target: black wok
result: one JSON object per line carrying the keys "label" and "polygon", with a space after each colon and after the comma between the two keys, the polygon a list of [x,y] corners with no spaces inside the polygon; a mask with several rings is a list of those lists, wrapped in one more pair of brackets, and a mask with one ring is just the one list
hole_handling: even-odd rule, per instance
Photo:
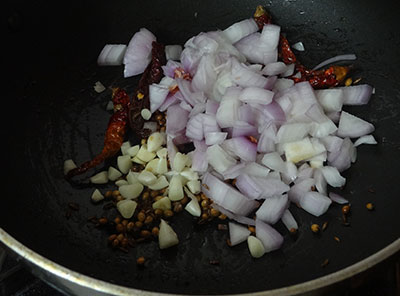
{"label": "black wok", "polygon": [[[113,284],[149,291],[192,294],[217,294],[258,292],[287,287],[334,274],[378,253],[373,264],[398,250],[400,194],[398,170],[400,166],[400,69],[400,42],[397,1],[246,1],[43,1],[7,1],[2,10],[3,24],[3,72],[6,80],[3,84],[2,142],[4,159],[3,166],[3,187],[0,208],[0,227],[31,250],[71,270]],[[111,250],[106,243],[107,233],[87,222],[88,217],[110,214],[100,206],[94,206],[89,198],[93,188],[75,188],[65,181],[62,170],[63,160],[72,158],[81,163],[100,151],[109,114],[104,108],[111,92],[97,94],[93,89],[94,82],[100,81],[106,86],[122,86],[132,93],[138,78],[123,79],[121,67],[98,67],[95,60],[105,43],[127,43],[140,26],[148,28],[165,44],[182,44],[190,37],[202,31],[223,29],[236,21],[250,17],[258,4],[265,4],[292,43],[302,41],[306,48],[299,58],[310,67],[335,54],[354,53],[358,56],[355,66],[364,82],[375,86],[376,92],[368,105],[347,110],[373,123],[376,128],[375,136],[379,143],[375,146],[363,145],[358,150],[358,161],[344,174],[347,179],[344,195],[352,204],[351,227],[344,227],[340,221],[341,206],[334,204],[326,214],[318,219],[292,206],[293,213],[300,225],[298,236],[293,239],[280,223],[276,227],[285,237],[283,248],[255,261],[249,256],[246,243],[230,249],[226,244],[227,233],[218,231],[215,223],[197,226],[186,212],[172,222],[182,242],[175,248],[160,251],[156,242],[139,245],[127,254]],[[309,229],[310,224],[330,222],[322,236],[314,236]],[[345,278],[370,266],[362,263],[350,272],[333,279],[323,278],[329,283]],[[65,215],[69,202],[76,202],[81,207],[67,219]],[[149,258],[144,269],[136,265],[137,256]],[[364,207],[367,202],[373,202],[376,208],[372,213]],[[3,242],[13,248],[15,242],[6,239],[3,232]],[[317,286],[307,285],[302,291],[311,290]],[[219,265],[209,264],[210,260],[219,260]],[[114,158],[104,165],[116,163]],[[321,267],[327,258],[330,264]],[[340,237],[340,243],[334,240],[334,236]]]}

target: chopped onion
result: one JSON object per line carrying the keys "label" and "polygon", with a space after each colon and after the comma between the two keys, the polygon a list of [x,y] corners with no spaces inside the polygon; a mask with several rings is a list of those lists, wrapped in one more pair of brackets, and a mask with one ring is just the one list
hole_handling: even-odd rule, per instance
{"label": "chopped onion", "polygon": [[290,232],[293,229],[297,230],[298,229],[298,225],[295,219],[292,214],[289,210],[290,209],[286,209],[283,214],[281,218],[282,222]]}
{"label": "chopped onion", "polygon": [[207,145],[221,144],[227,137],[228,133],[224,132],[210,132],[205,135],[205,141]]}
{"label": "chopped onion", "polygon": [[342,111],[339,123],[338,131],[337,132],[338,136],[343,137],[341,138],[347,137],[354,138],[363,136],[371,133],[375,130],[374,126],[370,123],[347,112]]}
{"label": "chopped onion", "polygon": [[278,195],[270,197],[264,200],[264,202],[261,206],[257,211],[256,213],[257,219],[259,219],[270,224],[275,224],[282,216],[287,207],[288,201],[288,195],[287,194],[280,196]]}
{"label": "chopped onion", "polygon": [[300,201],[304,195],[312,190],[311,188],[315,185],[315,179],[311,178],[305,178],[292,186],[288,192],[288,196],[290,201],[297,204],[300,204]]}
{"label": "chopped onion", "polygon": [[328,59],[322,62],[314,67],[313,70],[316,70],[330,64],[335,63],[341,61],[351,61],[356,59],[357,58],[355,54],[346,54],[342,55],[339,55]]}
{"label": "chopped onion", "polygon": [[329,166],[325,166],[319,169],[322,173],[327,183],[333,187],[341,187],[345,185],[346,181],[346,179],[342,177],[337,169],[337,168]]}
{"label": "chopped onion", "polygon": [[305,194],[300,200],[300,201],[299,205],[306,211],[311,214],[318,217],[323,214],[327,211],[331,203],[331,199],[330,199],[326,196],[317,192],[311,191]]}
{"label": "chopped onion", "polygon": [[214,168],[214,170],[221,174],[222,174],[228,169],[234,165],[236,164],[236,160],[227,153],[221,146],[216,144],[217,145],[210,146],[207,150],[206,152],[207,158],[208,163]]}
{"label": "chopped onion", "polygon": [[248,228],[241,225],[234,223],[230,222],[228,223],[229,227],[229,239],[232,247],[243,242],[247,240],[247,239],[251,233],[248,229]]}
{"label": "chopped onion", "polygon": [[245,37],[257,31],[258,31],[258,27],[256,23],[253,18],[249,18],[251,19],[246,19],[242,21],[235,23],[223,31],[224,35],[232,44],[235,43]]}
{"label": "chopped onion", "polygon": [[124,57],[127,46],[123,44],[106,44],[100,53],[97,60],[97,64],[101,66],[116,66],[121,65]]}
{"label": "chopped onion", "polygon": [[371,135],[366,135],[361,137],[354,142],[354,147],[356,147],[362,144],[377,144],[377,142],[373,136]]}
{"label": "chopped onion", "polygon": [[145,69],[150,62],[151,58],[152,42],[156,41],[156,37],[148,30],[146,28],[142,28],[137,32],[136,32],[130,41],[124,55],[123,62],[125,64],[124,75],[125,78],[143,73]]}
{"label": "chopped onion", "polygon": [[261,240],[265,249],[265,252],[270,252],[280,248],[283,243],[283,239],[282,235],[269,225],[265,223],[258,219],[256,219],[256,237],[260,240]]}
{"label": "chopped onion", "polygon": [[180,60],[180,56],[182,52],[182,46],[180,45],[166,45],[165,47],[165,51],[166,59],[169,60]]}
{"label": "chopped onion", "polygon": [[329,198],[334,202],[338,203],[339,204],[344,204],[349,203],[349,201],[341,196],[341,195],[338,194],[333,192],[330,192],[329,194]]}
{"label": "chopped onion", "polygon": [[343,104],[346,105],[363,105],[368,103],[372,94],[373,94],[373,88],[369,85],[363,84],[365,85],[356,85],[345,87],[338,88],[342,90],[343,90],[344,100]]}

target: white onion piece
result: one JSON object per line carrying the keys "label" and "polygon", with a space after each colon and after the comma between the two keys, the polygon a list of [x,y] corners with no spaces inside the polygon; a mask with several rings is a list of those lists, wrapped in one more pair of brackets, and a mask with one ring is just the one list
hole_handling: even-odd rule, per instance
{"label": "white onion piece", "polygon": [[255,162],[251,162],[247,164],[246,165],[244,168],[244,173],[250,175],[250,176],[261,177],[267,177],[270,171],[270,169],[262,165]]}
{"label": "white onion piece", "polygon": [[176,135],[180,132],[184,130],[185,130],[187,124],[189,112],[185,110],[178,104],[177,105],[173,105],[168,108],[167,111],[166,129],[166,133],[169,135]]}
{"label": "white onion piece", "polygon": [[224,35],[232,44],[235,43],[245,37],[257,31],[258,31],[258,27],[256,23],[253,18],[249,18],[251,19],[246,19],[239,22],[233,24],[229,27],[223,31]]}
{"label": "white onion piece", "polygon": [[377,144],[377,142],[373,136],[371,135],[366,135],[361,137],[354,142],[354,147],[356,147],[362,144]]}
{"label": "white onion piece", "polygon": [[239,100],[246,103],[254,103],[266,105],[272,102],[272,97],[273,99],[274,94],[273,92],[262,88],[256,87],[248,87],[243,90],[239,96]]}
{"label": "white onion piece", "polygon": [[269,224],[275,224],[282,216],[287,207],[288,203],[288,196],[287,194],[279,196],[280,195],[278,195],[270,197],[264,200],[264,202],[261,206],[256,212],[256,217],[261,220]]}
{"label": "white onion piece", "polygon": [[347,169],[351,166],[351,161],[353,157],[355,148],[351,140],[347,137],[342,142],[342,144],[339,150],[335,152],[331,152],[328,156],[328,164],[335,167],[341,172]]}
{"label": "white onion piece", "polygon": [[240,105],[240,101],[232,99],[226,100],[228,99],[223,99],[221,102],[216,114],[216,118],[218,123],[221,128],[233,127],[236,121],[238,120],[239,116],[238,109]]}
{"label": "white onion piece", "polygon": [[300,201],[299,205],[306,211],[311,214],[318,217],[325,213],[328,209],[332,201],[326,196],[317,192],[311,191],[312,192],[307,192],[300,200]]}
{"label": "white onion piece", "polygon": [[307,136],[310,130],[311,126],[309,123],[288,123],[290,124],[285,124],[280,127],[276,135],[276,143],[287,143],[297,141],[302,139],[306,136]]}
{"label": "white onion piece", "polygon": [[169,93],[169,88],[165,86],[158,84],[151,84],[149,87],[149,91],[150,109],[151,113],[153,113],[158,110],[160,106],[164,103]]}
{"label": "white onion piece", "polygon": [[206,152],[208,147],[205,143],[204,141],[194,141],[195,149],[192,155],[192,169],[200,173],[207,171],[208,165],[207,154]]}
{"label": "white onion piece", "polygon": [[228,218],[237,222],[244,225],[248,225],[255,226],[255,220],[247,217],[245,216],[233,214],[233,213],[218,205],[214,203],[211,206],[215,209],[217,210],[228,217]]}
{"label": "white onion piece", "polygon": [[221,146],[216,144],[217,145],[210,146],[207,150],[206,152],[207,158],[208,163],[213,167],[215,171],[221,174],[222,174],[228,169],[234,165],[236,164],[236,160],[227,153]]}
{"label": "white onion piece", "polygon": [[203,186],[202,191],[217,204],[230,211],[234,214],[246,216],[257,206],[257,202],[250,200],[245,196],[235,189],[230,185],[225,183],[209,173],[205,173],[203,176]]}
{"label": "white onion piece", "polygon": [[262,257],[265,253],[265,249],[263,244],[261,240],[256,237],[252,236],[248,236],[247,240],[248,246],[251,256],[255,258],[258,258]]}
{"label": "white onion piece", "polygon": [[263,163],[262,164],[271,169],[280,172],[284,172],[286,171],[286,167],[285,163],[282,159],[280,155],[276,152],[272,152],[264,155],[261,161]]}
{"label": "white onion piece", "polygon": [[260,46],[266,51],[270,51],[276,49],[278,45],[280,36],[280,27],[276,25],[271,24],[267,24],[263,26],[260,37]]}
{"label": "white onion piece", "polygon": [[[281,91],[287,90],[288,89],[294,85],[294,81],[292,79],[280,78],[278,79],[277,79],[272,90],[273,92],[277,93]],[[288,76],[290,76],[289,74]]]}
{"label": "white onion piece", "polygon": [[329,198],[334,202],[335,202],[339,204],[345,204],[349,203],[349,201],[341,196],[341,195],[338,194],[333,192],[330,192],[329,194]]}
{"label": "white onion piece", "polygon": [[110,181],[114,181],[118,179],[118,178],[122,176],[122,173],[113,167],[111,165],[108,170],[108,178]]}
{"label": "white onion piece", "polygon": [[138,197],[141,193],[143,191],[144,187],[141,183],[135,183],[133,184],[123,185],[119,187],[119,189],[121,196],[127,199],[134,199]]}
{"label": "white onion piece", "polygon": [[313,177],[315,181],[315,186],[319,193],[323,194],[327,194],[327,182],[322,173],[321,169],[315,169],[314,172]]}
{"label": "white onion piece", "polygon": [[343,90],[344,97],[344,101],[343,104],[346,105],[364,105],[368,103],[372,94],[373,94],[373,89],[374,88],[369,85],[363,84],[359,85],[355,85],[346,87],[340,87],[339,89]]}
{"label": "white onion piece", "polygon": [[316,70],[330,64],[335,63],[341,61],[349,61],[354,60],[357,58],[355,54],[346,54],[342,55],[339,55],[328,59],[322,62],[314,67],[313,70]]}
{"label": "white onion piece", "polygon": [[256,219],[256,237],[261,240],[264,246],[266,252],[270,252],[278,249],[282,246],[283,242],[284,239],[283,239],[282,235],[269,225],[265,223],[258,219]]}
{"label": "white onion piece", "polygon": [[182,52],[182,46],[180,45],[166,45],[165,47],[165,51],[166,59],[169,60],[180,60],[180,56]]}
{"label": "white onion piece", "polygon": [[281,218],[282,223],[286,226],[286,228],[290,231],[293,229],[297,230],[298,228],[298,224],[292,214],[289,210],[290,209],[286,209],[283,214]]}
{"label": "white onion piece", "polygon": [[108,173],[107,171],[103,171],[94,175],[89,179],[91,183],[96,184],[104,184],[108,183]]}
{"label": "white onion piece", "polygon": [[198,141],[202,140],[204,136],[203,123],[203,119],[202,114],[198,114],[188,119],[186,130],[186,136],[191,139],[194,140],[198,140]]}
{"label": "white onion piece", "polygon": [[345,185],[346,181],[346,179],[340,175],[339,170],[338,172],[337,168],[329,166],[325,166],[321,168],[319,168],[328,184],[332,186],[333,187],[341,187]]}
{"label": "white onion piece", "polygon": [[262,71],[263,74],[270,76],[282,74],[286,72],[288,70],[286,65],[282,62],[273,62],[275,63],[270,63],[265,66]]}
{"label": "white onion piece", "polygon": [[227,137],[228,133],[224,132],[212,132],[205,134],[205,143],[208,145],[220,144],[224,142],[224,141]]}
{"label": "white onion piece", "polygon": [[125,200],[119,201],[117,204],[117,208],[123,218],[128,219],[129,219],[132,217],[137,206],[137,204],[136,202],[132,200],[127,199]]}
{"label": "white onion piece", "polygon": [[97,60],[97,64],[101,66],[116,66],[121,65],[124,57],[127,46],[123,44],[106,44],[100,53]]}
{"label": "white onion piece", "polygon": [[268,125],[263,129],[259,139],[257,143],[257,151],[261,153],[266,153],[275,151],[276,134],[277,132],[276,125],[272,123]]}
{"label": "white onion piece", "polygon": [[288,196],[290,201],[294,203],[299,204],[301,199],[306,193],[311,191],[312,186],[316,185],[315,184],[315,179],[311,178],[304,178],[304,179],[292,186],[288,192]]}
{"label": "white onion piece", "polygon": [[156,41],[156,37],[148,30],[146,28],[142,28],[137,32],[136,32],[130,41],[124,55],[123,62],[125,64],[124,75],[125,78],[143,73],[148,64],[150,63],[151,59],[152,42]]}
{"label": "white onion piece", "polygon": [[104,198],[103,194],[99,191],[100,190],[96,188],[93,192],[91,196],[91,200],[96,203],[97,202],[98,202],[104,199]]}
{"label": "white onion piece", "polygon": [[159,236],[158,234],[159,248],[161,249],[165,249],[173,246],[178,244],[179,240],[177,235],[173,229],[167,222],[162,219],[161,218],[161,222],[159,226]]}
{"label": "white onion piece", "polygon": [[305,51],[305,48],[302,42],[298,42],[294,43],[291,47],[296,50],[299,51]]}
{"label": "white onion piece", "polygon": [[342,111],[339,123],[338,131],[337,132],[338,136],[343,137],[341,138],[348,137],[354,138],[356,137],[360,137],[371,133],[375,130],[374,126],[370,123],[347,112]]}
{"label": "white onion piece", "polygon": [[332,89],[316,90],[315,93],[319,102],[323,108],[325,112],[334,112],[341,111],[344,101],[344,90],[341,88],[330,88]]}
{"label": "white onion piece", "polygon": [[236,60],[232,60],[232,65],[231,72],[233,80],[235,83],[242,87],[249,87],[251,86],[263,88],[268,84],[268,79],[260,74],[255,72],[248,68],[245,64],[241,63],[240,63]]}
{"label": "white onion piece", "polygon": [[222,147],[229,153],[238,157],[243,161],[254,162],[256,159],[257,149],[257,145],[249,140],[247,137],[236,137],[224,141],[222,145],[220,146]]}
{"label": "white onion piece", "polygon": [[236,164],[227,169],[222,175],[223,175],[224,180],[230,179],[234,179],[238,177],[242,172],[246,164],[244,162],[240,162]]}
{"label": "white onion piece", "polygon": [[247,239],[251,233],[248,229],[248,228],[238,224],[231,222],[228,223],[229,231],[229,239],[232,247],[243,242],[247,240]]}
{"label": "white onion piece", "polygon": [[262,192],[261,197],[265,199],[277,195],[282,195],[282,194],[287,192],[290,190],[290,186],[289,186],[280,180],[280,176],[278,172],[273,172],[278,174],[276,178],[273,177],[273,173],[271,172],[270,172],[267,178],[254,177],[251,177],[257,184],[262,190]]}
{"label": "white onion piece", "polygon": [[253,179],[249,176],[245,174],[241,174],[236,178],[236,182],[235,185],[239,190],[242,193],[248,197],[252,199],[257,199],[261,196],[262,192],[262,190]]}

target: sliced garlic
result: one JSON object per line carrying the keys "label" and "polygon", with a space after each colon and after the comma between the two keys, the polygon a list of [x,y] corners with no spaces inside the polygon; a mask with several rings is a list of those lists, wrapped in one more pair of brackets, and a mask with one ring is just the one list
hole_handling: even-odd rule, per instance
{"label": "sliced garlic", "polygon": [[137,183],[133,184],[123,185],[119,187],[119,191],[122,196],[123,197],[127,199],[134,199],[138,197],[141,193],[143,191],[144,187],[143,185],[139,183]]}
{"label": "sliced garlic", "polygon": [[145,108],[141,110],[141,115],[144,120],[148,120],[150,119],[152,114],[150,110],[146,108]]}
{"label": "sliced garlic", "polygon": [[137,206],[137,204],[136,202],[132,200],[127,199],[125,200],[119,201],[117,204],[117,208],[123,218],[128,219],[130,219],[133,215]]}
{"label": "sliced garlic", "polygon": [[108,173],[107,171],[104,171],[100,172],[91,177],[90,178],[90,182],[94,184],[104,184],[108,183]]}
{"label": "sliced garlic", "polygon": [[154,184],[157,180],[157,177],[152,173],[148,171],[144,170],[143,171],[139,173],[138,177],[137,177],[139,182],[144,185],[147,186]]}
{"label": "sliced garlic", "polygon": [[136,153],[136,157],[140,159],[141,160],[146,163],[155,158],[156,154],[156,153],[148,151],[147,149],[147,145],[142,145],[139,150],[137,154]]}
{"label": "sliced garlic", "polygon": [[123,174],[127,174],[132,166],[132,163],[130,155],[121,155],[123,156],[118,156],[117,160],[117,164],[118,168]]}
{"label": "sliced garlic", "polygon": [[132,162],[143,165],[146,165],[146,162],[145,162],[137,157],[138,156],[134,156],[132,159]]}
{"label": "sliced garlic", "polygon": [[127,142],[123,142],[121,146],[121,151],[122,155],[124,155],[128,154],[127,151],[130,147],[131,149],[131,145],[129,141],[125,141]]}
{"label": "sliced garlic", "polygon": [[189,212],[192,215],[196,217],[200,217],[201,215],[201,209],[198,201],[196,197],[193,197],[190,202],[185,206],[185,210]]}
{"label": "sliced garlic", "polygon": [[145,170],[151,172],[155,174],[158,174],[157,169],[159,161],[159,158],[156,158],[147,163],[146,168],[145,166]]}
{"label": "sliced garlic", "polygon": [[172,202],[173,201],[178,201],[184,198],[183,186],[182,184],[181,177],[178,175],[176,175],[171,178],[171,179],[169,187],[169,193],[168,195]]}
{"label": "sliced garlic", "polygon": [[65,175],[71,170],[77,168],[76,164],[75,163],[72,159],[69,159],[64,161],[64,175]]}
{"label": "sliced garlic", "polygon": [[156,153],[156,155],[160,158],[166,158],[168,153],[168,152],[167,148],[163,148],[159,149]]}
{"label": "sliced garlic", "polygon": [[115,185],[119,187],[123,185],[128,185],[129,184],[126,180],[120,179],[119,181],[118,179],[115,183]]}
{"label": "sliced garlic", "polygon": [[201,189],[201,184],[199,180],[191,180],[186,183],[187,188],[189,189],[191,193],[196,194],[200,193]]}
{"label": "sliced garlic", "polygon": [[113,167],[111,165],[108,170],[108,178],[110,181],[114,181],[118,179],[118,178],[122,176],[122,173]]}
{"label": "sliced garlic", "polygon": [[104,197],[101,192],[97,189],[95,189],[92,194],[91,196],[91,200],[94,202],[98,202],[104,199]]}
{"label": "sliced garlic", "polygon": [[164,137],[161,133],[157,132],[155,132],[150,135],[147,140],[147,150],[150,152],[156,152],[162,145],[164,141]]}
{"label": "sliced garlic", "polygon": [[160,190],[169,186],[169,184],[165,176],[162,176],[158,178],[156,182],[151,185],[147,186],[152,190]]}
{"label": "sliced garlic", "polygon": [[194,180],[198,180],[199,178],[199,177],[198,173],[194,171],[190,168],[185,168],[181,171],[180,175],[186,179],[188,180],[186,181]]}
{"label": "sliced garlic", "polygon": [[159,228],[159,236],[158,234],[159,245],[160,249],[165,249],[173,246],[178,244],[179,240],[177,235],[170,225],[165,221],[162,218],[161,221]]}
{"label": "sliced garlic", "polygon": [[265,249],[262,243],[257,237],[253,236],[249,236],[247,239],[248,245],[249,250],[252,257],[257,258],[258,258],[262,257],[265,253]]}
{"label": "sliced garlic", "polygon": [[167,159],[165,158],[160,158],[158,162],[157,168],[156,169],[156,173],[160,175],[164,174],[168,172],[168,166]]}
{"label": "sliced garlic", "polygon": [[188,160],[188,156],[179,152],[177,152],[174,158],[172,168],[177,172],[181,172],[184,168],[185,167]]}
{"label": "sliced garlic", "polygon": [[132,184],[139,183],[138,177],[139,173],[137,172],[129,171],[128,175],[127,173],[126,179],[128,183],[128,184]]}
{"label": "sliced garlic", "polygon": [[126,150],[126,154],[130,155],[132,157],[136,156],[140,148],[140,146],[138,145],[133,146],[131,147]]}
{"label": "sliced garlic", "polygon": [[157,201],[152,204],[153,209],[156,209],[167,210],[171,209],[171,203],[170,199],[166,196]]}

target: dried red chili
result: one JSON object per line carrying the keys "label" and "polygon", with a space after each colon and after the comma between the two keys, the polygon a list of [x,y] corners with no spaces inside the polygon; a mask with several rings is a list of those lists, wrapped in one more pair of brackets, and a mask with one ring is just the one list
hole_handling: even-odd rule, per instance
{"label": "dried red chili", "polygon": [[151,132],[149,129],[143,129],[145,119],[141,116],[141,111],[145,108],[150,109],[149,90],[149,86],[154,83],[159,83],[163,75],[162,67],[166,62],[165,52],[165,48],[163,44],[153,41],[152,46],[152,58],[150,63],[145,70],[140,80],[132,98],[129,110],[129,120],[130,126],[134,133],[141,138],[145,138],[149,136]]}

